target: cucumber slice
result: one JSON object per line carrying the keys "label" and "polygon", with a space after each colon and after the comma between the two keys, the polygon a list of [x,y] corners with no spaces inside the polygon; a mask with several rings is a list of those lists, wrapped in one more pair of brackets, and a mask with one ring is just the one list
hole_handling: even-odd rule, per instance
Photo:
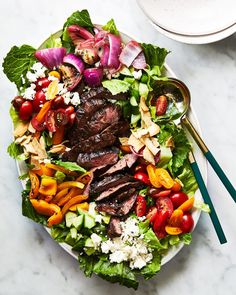
{"label": "cucumber slice", "polygon": [[96,225],[96,223],[94,217],[91,216],[87,214],[85,215],[84,216],[84,227],[90,229]]}
{"label": "cucumber slice", "polygon": [[158,164],[158,167],[162,167],[163,168],[167,166],[173,155],[170,148],[168,148],[170,147],[160,146],[161,151],[160,156],[160,160]]}
{"label": "cucumber slice", "polygon": [[73,221],[77,216],[76,214],[72,212],[67,212],[69,213],[66,213],[65,219],[66,223],[66,227],[69,227],[70,228],[73,222]]}
{"label": "cucumber slice", "polygon": [[75,218],[74,219],[72,223],[73,226],[78,230],[80,230],[82,228],[84,219],[84,215],[80,215]]}
{"label": "cucumber slice", "polygon": [[75,228],[71,228],[70,231],[71,237],[72,239],[76,239],[77,237],[77,229]]}

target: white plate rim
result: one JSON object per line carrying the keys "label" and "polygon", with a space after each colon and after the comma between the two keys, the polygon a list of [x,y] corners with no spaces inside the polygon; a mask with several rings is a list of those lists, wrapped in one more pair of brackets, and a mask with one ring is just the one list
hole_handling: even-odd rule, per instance
{"label": "white plate rim", "polygon": [[[167,255],[163,256],[161,264],[162,266],[171,260],[175,256],[180,252],[184,245],[183,241],[176,246],[172,246],[168,252]],[[198,149],[198,153],[199,154],[195,155],[197,161],[201,160],[200,170],[201,170],[204,181],[207,182],[207,162],[203,155]],[[202,134],[199,122],[193,108],[191,108],[189,112],[189,116],[193,124],[201,136]],[[72,250],[72,247],[65,243],[58,243],[56,240],[55,242],[73,257],[78,260],[78,253]],[[25,173],[25,169],[26,167],[24,161],[17,161],[16,159],[16,163],[18,174],[21,175]],[[194,225],[193,232],[199,220],[201,214],[201,210],[194,210],[193,215]],[[136,40],[139,42],[138,38],[131,36],[124,31],[120,33],[123,39],[127,38],[127,40]],[[176,77],[176,76],[172,69],[165,63],[165,68],[170,75],[168,77]],[[197,195],[197,199],[202,201],[203,200],[199,190],[199,188],[195,194],[195,198]],[[52,239],[51,234],[51,230],[45,226],[43,226],[44,228],[49,234]],[[20,180],[22,186],[25,190],[25,180]],[[193,143],[193,150],[196,151],[196,145],[197,144]]]}

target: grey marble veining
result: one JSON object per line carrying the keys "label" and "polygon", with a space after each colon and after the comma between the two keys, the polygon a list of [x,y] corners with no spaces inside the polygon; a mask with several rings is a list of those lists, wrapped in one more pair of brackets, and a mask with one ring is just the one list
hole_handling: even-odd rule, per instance
{"label": "grey marble veining", "polygon": [[[11,123],[8,115],[9,103],[15,93],[14,85],[10,84],[1,71],[1,96],[0,103],[1,117],[0,130],[1,134],[0,157],[1,161],[0,170],[0,187],[1,191],[0,204],[0,295],[40,295],[49,293],[54,294],[81,295],[120,294],[173,295],[200,295],[231,295],[236,294],[236,253],[235,249],[236,241],[236,217],[235,205],[213,172],[209,167],[208,182],[208,187],[229,243],[222,246],[219,244],[208,216],[203,214],[194,232],[191,246],[185,247],[174,259],[164,266],[159,274],[149,282],[142,281],[138,292],[116,285],[112,285],[95,276],[91,279],[86,279],[79,269],[77,261],[66,253],[58,244],[54,242],[42,227],[21,216],[21,186],[17,178],[17,173],[14,161],[10,159],[6,152],[6,148],[11,141]],[[235,122],[236,104],[236,34],[225,40],[210,45],[189,45],[178,43],[163,36],[156,32],[147,19],[142,13],[134,0],[92,1],[69,1],[53,0],[29,1],[9,0],[0,2],[0,26],[1,36],[0,57],[1,61],[12,45],[27,43],[36,47],[51,33],[59,29],[69,14],[77,9],[86,8],[90,11],[93,21],[97,23],[104,23],[113,16],[119,29],[145,42],[155,43],[172,51],[166,60],[179,77],[189,86],[192,94],[192,101],[200,122],[205,140],[234,184],[236,184],[236,159],[235,155],[236,145],[236,126]]]}

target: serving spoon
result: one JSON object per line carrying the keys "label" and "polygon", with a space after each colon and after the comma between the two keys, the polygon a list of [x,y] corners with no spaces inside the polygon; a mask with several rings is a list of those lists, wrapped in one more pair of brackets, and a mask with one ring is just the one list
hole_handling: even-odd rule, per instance
{"label": "serving spoon", "polygon": [[[187,116],[188,111],[190,108],[191,97],[190,92],[187,86],[181,81],[175,78],[169,78],[164,81],[159,81],[156,83],[155,94],[158,95],[165,95],[173,100],[179,112],[179,113],[174,115],[171,119],[180,119],[180,123],[187,128],[187,129],[196,142],[206,158],[224,185],[235,202],[236,202],[236,193],[235,189],[214,157],[196,130]],[[227,242],[221,226],[214,208],[205,184],[202,177],[198,166],[195,160],[194,156],[191,151],[189,154],[189,160],[204,200],[209,206],[211,210],[210,216],[216,231],[219,239],[221,243]]]}

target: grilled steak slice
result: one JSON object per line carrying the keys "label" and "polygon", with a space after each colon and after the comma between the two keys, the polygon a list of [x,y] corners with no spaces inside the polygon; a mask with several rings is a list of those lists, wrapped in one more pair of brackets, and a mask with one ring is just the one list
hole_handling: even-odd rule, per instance
{"label": "grilled steak slice", "polygon": [[120,184],[128,182],[133,180],[133,177],[127,174],[125,175],[121,174],[118,174],[114,175],[113,177],[113,175],[105,177],[105,178],[99,181],[93,182],[91,185],[91,195],[95,195],[100,193],[112,187],[114,187]]}
{"label": "grilled steak slice", "polygon": [[119,202],[117,203],[124,201],[129,195],[133,194],[136,190],[135,188],[132,188],[128,190],[120,193],[117,195],[115,195],[114,200],[115,198],[116,202]]}
{"label": "grilled steak slice", "polygon": [[86,169],[90,169],[94,167],[98,167],[104,165],[111,165],[116,163],[118,159],[118,153],[110,149],[105,149],[94,152],[88,153],[79,153],[77,158],[77,162],[78,164]]}
{"label": "grilled steak slice", "polygon": [[119,137],[129,137],[131,132],[130,130],[130,126],[128,121],[124,121],[124,120],[120,122],[120,124],[118,134]]}
{"label": "grilled steak slice", "polygon": [[122,170],[127,167],[130,168],[136,161],[138,157],[136,155],[132,154],[126,154],[123,158],[118,161],[118,162],[105,172],[102,176],[109,175],[113,174],[114,173]]}
{"label": "grilled steak slice", "polygon": [[117,237],[121,236],[122,232],[122,230],[120,222],[121,222],[119,218],[117,217],[111,217],[108,227],[108,234],[111,238],[113,237]]}
{"label": "grilled steak slice", "polygon": [[103,192],[96,198],[95,199],[96,201],[100,201],[111,197],[125,190],[125,189],[134,188],[138,188],[142,187],[142,184],[139,182],[125,182],[127,183],[122,183],[114,187],[112,187],[107,190]]}
{"label": "grilled steak slice", "polygon": [[136,192],[132,194],[131,193],[130,197],[125,200],[121,203],[117,212],[116,213],[117,216],[124,216],[128,214],[132,209],[136,201],[138,193]]}
{"label": "grilled steak slice", "polygon": [[116,95],[112,95],[112,93],[103,87],[101,86],[99,87],[93,88],[86,92],[85,92],[81,95],[81,99],[84,100],[89,100],[101,98],[109,99],[120,100],[126,100],[128,97],[128,93],[120,93]]}

